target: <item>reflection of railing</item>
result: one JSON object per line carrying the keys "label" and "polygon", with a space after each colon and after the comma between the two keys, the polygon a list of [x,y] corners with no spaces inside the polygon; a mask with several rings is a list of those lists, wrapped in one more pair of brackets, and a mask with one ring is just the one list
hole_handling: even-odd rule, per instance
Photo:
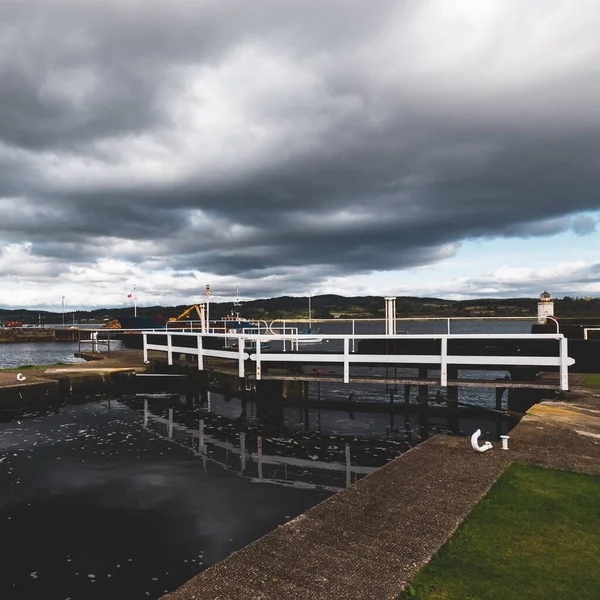
{"label": "reflection of railing", "polygon": [[265,438],[258,436],[249,441],[245,432],[240,432],[237,445],[227,441],[220,440],[206,433],[204,420],[200,418],[197,431],[174,421],[173,408],[169,408],[167,418],[153,414],[148,408],[148,400],[144,400],[143,425],[148,429],[152,421],[161,424],[164,428],[163,432],[154,431],[165,438],[193,451],[205,461],[208,459],[226,469],[237,469],[242,474],[260,482],[316,487],[337,491],[366,475],[375,471],[376,467],[352,465],[350,447],[347,442],[344,447],[344,462],[314,460],[264,453],[263,448],[266,443],[277,443],[277,439]]}
{"label": "reflection of railing", "polygon": [[111,341],[113,342],[113,349],[115,340],[114,338],[111,339],[111,333],[116,330],[111,329],[107,329],[103,330],[79,330],[78,349],[79,353],[87,349],[93,353],[106,352],[109,357],[111,354]]}
{"label": "reflection of railing", "polygon": [[[488,334],[370,335],[327,335],[328,340],[342,340],[343,348],[341,352],[280,353],[276,352],[262,353],[260,342],[279,340],[292,342],[294,335],[202,334],[165,332],[162,336],[153,334],[153,339],[149,340],[150,332],[144,332],[144,360],[148,361],[148,350],[167,352],[168,365],[173,365],[173,353],[197,356],[199,370],[204,370],[204,357],[214,357],[236,360],[239,377],[246,377],[246,360],[255,362],[255,370],[249,374],[260,380],[262,362],[283,363],[341,364],[343,368],[342,382],[350,383],[350,366],[354,364],[409,365],[425,365],[432,366],[440,370],[439,385],[448,386],[448,367],[461,368],[496,367],[558,367],[560,372],[560,389],[568,391],[568,367],[575,363],[568,355],[568,340],[561,334]],[[452,341],[465,342],[479,340],[484,345],[495,345],[505,351],[507,344],[522,341],[529,341],[537,344],[545,340],[557,340],[558,351],[555,356],[521,355],[519,347],[515,347],[516,354],[499,356],[492,353],[462,355],[448,354],[448,343]],[[409,347],[394,353],[379,354],[351,353],[350,348],[355,340],[385,340],[389,342],[397,341],[403,344],[410,340],[439,343],[439,351],[428,354],[413,354]],[[208,338],[235,338],[238,342],[237,350],[205,348],[203,341]],[[252,353],[246,352],[248,342],[254,346]],[[181,345],[185,339],[188,345]]]}

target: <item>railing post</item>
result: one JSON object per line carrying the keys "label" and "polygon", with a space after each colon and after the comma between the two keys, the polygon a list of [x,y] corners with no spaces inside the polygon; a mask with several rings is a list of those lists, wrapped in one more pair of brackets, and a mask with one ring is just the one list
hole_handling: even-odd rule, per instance
{"label": "railing post", "polygon": [[197,337],[198,362],[198,370],[204,370],[204,363],[203,356],[204,358],[203,347],[203,340],[201,334],[198,334]]}
{"label": "railing post", "polygon": [[282,332],[284,337],[282,341],[283,351],[284,352],[286,352],[286,339],[285,341],[286,328],[285,324],[286,324],[285,320],[282,321],[283,326],[283,330]]}
{"label": "railing post", "polygon": [[261,344],[257,342],[255,351],[256,373],[256,381],[261,380]]}
{"label": "railing post", "polygon": [[[245,376],[244,363],[245,343],[245,339],[242,335],[239,340],[238,346],[239,352],[238,363],[239,369],[238,375],[241,379]],[[257,346],[258,344],[261,342],[257,342]]]}
{"label": "railing post", "polygon": [[168,332],[166,333],[167,337],[167,351],[168,365],[172,366],[173,364],[172,342],[171,333]]}
{"label": "railing post", "polygon": [[346,336],[344,339],[344,350],[343,379],[344,383],[349,383],[349,340]]}
{"label": "railing post", "polygon": [[447,385],[448,374],[447,373],[447,360],[448,356],[447,353],[447,349],[448,337],[445,336],[441,338],[441,353],[440,376],[440,385],[445,388]]}
{"label": "railing post", "polygon": [[147,333],[143,332],[142,331],[143,341],[143,357],[144,363],[148,363],[148,359],[147,338]]}
{"label": "railing post", "polygon": [[352,351],[354,354],[355,350],[355,338],[354,340],[355,332],[355,321],[353,318],[352,323]]}
{"label": "railing post", "polygon": [[568,391],[569,387],[568,366],[568,339],[564,336],[559,339],[560,347],[560,376],[561,390]]}

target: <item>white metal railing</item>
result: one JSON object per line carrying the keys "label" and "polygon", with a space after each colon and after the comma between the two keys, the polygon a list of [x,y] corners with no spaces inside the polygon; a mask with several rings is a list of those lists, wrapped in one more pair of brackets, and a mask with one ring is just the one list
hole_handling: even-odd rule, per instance
{"label": "white metal railing", "polygon": [[591,331],[600,331],[600,328],[596,327],[587,327],[583,329],[583,336],[584,340],[588,340],[588,332]]}
{"label": "white metal railing", "polygon": [[[440,366],[440,386],[448,386],[448,366],[496,367],[501,366],[521,366],[558,367],[560,374],[560,388],[568,391],[568,367],[575,363],[568,355],[568,340],[561,334],[443,334],[359,335],[326,335],[328,340],[342,340],[343,348],[342,352],[307,352],[297,353],[271,352],[264,354],[261,350],[261,342],[277,340],[291,342],[296,336],[290,335],[216,334],[164,331],[143,331],[144,361],[148,361],[148,351],[166,351],[168,364],[173,365],[173,354],[185,354],[197,356],[198,370],[204,370],[204,357],[215,357],[238,361],[238,377],[246,377],[246,360],[255,362],[255,378],[260,381],[262,362],[277,363],[302,362],[342,364],[343,368],[343,382],[350,383],[350,364],[378,363],[395,365],[422,364]],[[508,340],[536,341],[558,340],[558,350],[556,356],[532,356],[510,355],[506,356],[456,355],[448,354],[448,340],[484,340],[490,343]],[[350,348],[355,340],[419,340],[440,341],[440,352],[436,354],[362,354],[352,353]],[[234,338],[238,341],[237,349],[212,349],[204,347],[203,340],[209,338]],[[174,345],[173,336],[195,339],[193,347]],[[166,337],[164,344],[148,340],[148,335]],[[252,353],[247,352],[246,342],[252,343]]]}

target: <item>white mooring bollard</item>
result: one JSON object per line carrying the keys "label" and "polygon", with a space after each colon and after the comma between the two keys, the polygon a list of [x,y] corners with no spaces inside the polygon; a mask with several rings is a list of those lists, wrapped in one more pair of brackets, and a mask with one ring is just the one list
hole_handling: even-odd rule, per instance
{"label": "white mooring bollard", "polygon": [[502,444],[502,448],[503,450],[507,450],[509,449],[508,445],[508,441],[510,437],[511,436],[505,435],[501,435]]}

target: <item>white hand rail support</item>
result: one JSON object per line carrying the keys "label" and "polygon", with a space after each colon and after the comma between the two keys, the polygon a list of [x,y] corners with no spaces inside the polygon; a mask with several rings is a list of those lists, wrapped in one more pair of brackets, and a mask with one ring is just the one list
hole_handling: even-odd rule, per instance
{"label": "white hand rail support", "polygon": [[172,342],[172,336],[169,334],[167,334],[167,363],[170,367],[171,366],[173,365],[173,361]]}
{"label": "white hand rail support", "polygon": [[[238,374],[241,379],[245,376],[244,364],[245,354],[245,339],[242,335],[238,342],[238,348],[239,356],[238,360],[239,370]],[[260,343],[257,343],[257,347],[258,345]]]}
{"label": "white hand rail support", "polygon": [[347,337],[343,339],[344,345],[344,351],[343,374],[343,379],[344,383],[349,383],[350,379],[349,374],[349,340]]}
{"label": "white hand rail support", "polygon": [[447,387],[447,366],[448,360],[447,347],[448,337],[441,337],[441,353],[440,376],[440,385],[443,387]]}
{"label": "white hand rail support", "polygon": [[147,340],[147,334],[146,332],[142,332],[143,340],[143,358],[144,364],[148,364],[148,352],[147,345],[148,347]]}
{"label": "white hand rail support", "polygon": [[198,370],[204,370],[204,357],[203,346],[202,337],[201,335],[197,335],[197,339],[198,361]]}
{"label": "white hand rail support", "polygon": [[257,340],[255,354],[256,369],[255,367],[256,379],[257,381],[261,380],[261,345],[259,340]]}
{"label": "white hand rail support", "polygon": [[561,390],[569,390],[568,365],[568,340],[565,336],[559,339],[560,347],[560,376]]}

